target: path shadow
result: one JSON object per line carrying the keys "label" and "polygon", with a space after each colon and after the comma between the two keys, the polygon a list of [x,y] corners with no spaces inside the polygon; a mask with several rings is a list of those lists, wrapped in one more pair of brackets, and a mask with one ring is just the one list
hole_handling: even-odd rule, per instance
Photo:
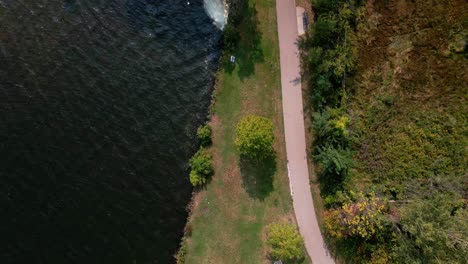
{"label": "path shadow", "polygon": [[[258,20],[255,4],[249,5],[248,1],[240,0],[238,5],[236,6],[237,10],[235,12],[242,15],[234,16],[225,29],[225,34],[229,34],[230,37],[229,44],[226,43],[226,35],[225,38],[225,43],[228,47],[223,58],[223,69],[230,74],[238,65],[238,76],[241,80],[254,74],[256,64],[264,61],[264,55],[260,45],[261,41],[262,35],[258,28],[259,21]],[[235,64],[230,61],[231,55],[236,57]]]}
{"label": "path shadow", "polygon": [[261,200],[264,200],[273,190],[273,177],[276,171],[276,161],[273,155],[272,156],[263,160],[257,161],[250,160],[244,157],[241,157],[240,162],[240,167],[242,179],[242,185],[250,197]]}

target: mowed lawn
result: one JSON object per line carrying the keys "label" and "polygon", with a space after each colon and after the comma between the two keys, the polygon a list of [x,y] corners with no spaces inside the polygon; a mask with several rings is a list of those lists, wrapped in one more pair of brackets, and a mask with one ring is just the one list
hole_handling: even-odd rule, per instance
{"label": "mowed lawn", "polygon": [[[295,222],[294,217],[287,173],[281,101],[280,72],[275,0],[250,0],[249,9],[241,25],[241,41],[238,49],[234,54],[237,59],[235,66],[225,63],[221,65],[216,86],[214,112],[211,122],[213,130],[213,144],[210,150],[214,157],[215,174],[209,184],[195,195],[193,211],[187,227],[188,232],[188,247],[186,263],[213,263],[220,264],[243,263],[271,263],[267,255],[268,248],[264,241],[266,237],[266,226],[273,222],[280,221]],[[235,136],[235,126],[240,119],[249,114],[261,115],[273,120],[275,127],[275,138],[276,161],[259,166],[247,166],[241,164],[234,144]]]}

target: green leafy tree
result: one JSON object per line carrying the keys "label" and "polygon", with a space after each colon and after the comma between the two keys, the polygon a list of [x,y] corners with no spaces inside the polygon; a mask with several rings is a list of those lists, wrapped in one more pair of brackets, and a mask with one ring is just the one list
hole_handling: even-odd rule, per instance
{"label": "green leafy tree", "polygon": [[242,119],[238,124],[236,130],[237,135],[235,143],[241,155],[252,159],[259,160],[271,156],[273,153],[273,140],[274,142],[273,125],[270,119],[259,116],[250,115]]}
{"label": "green leafy tree", "polygon": [[199,127],[197,131],[197,136],[200,141],[201,145],[205,147],[210,145],[212,142],[211,136],[212,134],[212,130],[210,125],[206,124],[204,125]]}
{"label": "green leafy tree", "polygon": [[190,159],[191,172],[190,173],[190,181],[193,186],[200,186],[205,184],[210,176],[213,174],[212,158],[210,154],[206,152],[206,150],[202,148]]}
{"label": "green leafy tree", "polygon": [[398,263],[468,263],[468,212],[466,208],[466,203],[461,196],[454,194],[441,194],[439,193],[425,199],[417,199],[413,200],[401,209],[401,228],[403,232],[395,253]]}
{"label": "green leafy tree", "polygon": [[268,226],[268,234],[267,243],[271,248],[271,256],[286,263],[289,263],[297,261],[303,258],[304,254],[303,250],[304,246],[304,242],[298,231],[296,229],[294,225],[287,223],[276,223]]}

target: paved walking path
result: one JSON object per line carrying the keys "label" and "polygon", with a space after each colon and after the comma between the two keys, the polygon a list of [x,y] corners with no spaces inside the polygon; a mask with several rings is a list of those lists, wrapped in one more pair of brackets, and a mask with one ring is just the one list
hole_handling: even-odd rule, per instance
{"label": "paved walking path", "polygon": [[325,246],[317,221],[311,194],[310,189],[307,161],[302,97],[298,51],[296,43],[298,36],[295,0],[276,0],[277,19],[279,39],[281,72],[282,97],[288,168],[294,209],[300,232],[304,238],[307,251],[312,260],[313,264],[323,264],[334,263]]}

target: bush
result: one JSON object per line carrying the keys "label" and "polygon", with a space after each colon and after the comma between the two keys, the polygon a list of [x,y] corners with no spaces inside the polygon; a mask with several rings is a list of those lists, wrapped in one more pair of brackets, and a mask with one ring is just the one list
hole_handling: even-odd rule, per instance
{"label": "bush", "polygon": [[211,126],[210,126],[207,124],[204,125],[199,127],[197,131],[197,136],[201,144],[201,145],[205,147],[210,145],[212,142],[211,138],[212,132]]}
{"label": "bush", "polygon": [[313,0],[312,3],[313,8],[315,12],[319,14],[323,14],[327,13],[331,11],[335,11],[338,9],[340,1],[338,0]]}
{"label": "bush", "polygon": [[312,26],[312,31],[311,38],[308,40],[311,45],[308,55],[309,66],[312,70],[311,83],[313,86],[313,92],[312,99],[315,111],[319,111],[327,107],[336,107],[340,104],[343,91],[343,83],[345,76],[353,73],[356,67],[357,53],[356,47],[353,46],[353,37],[352,30],[356,24],[356,15],[353,7],[358,1],[351,1],[350,3],[340,0],[314,0],[313,3],[314,10],[318,13],[317,20]]}
{"label": "bush", "polygon": [[337,109],[328,108],[321,112],[317,112],[313,113],[313,122],[312,124],[315,134],[317,150],[321,147],[330,145],[335,147],[344,148],[348,148],[349,143],[351,140],[348,128],[350,121],[349,117],[343,113],[342,109],[337,108]]}
{"label": "bush", "polygon": [[377,197],[372,193],[369,195],[365,195],[361,192],[355,202],[350,199],[339,208],[326,211],[324,216],[325,222],[325,226],[329,234],[337,238],[348,237],[354,236],[368,240],[374,237],[384,228],[383,219],[385,204]]}
{"label": "bush", "polygon": [[337,174],[342,174],[346,175],[348,170],[354,163],[352,159],[351,151],[348,149],[335,148],[332,146],[326,146],[319,149],[319,154],[314,157],[318,160],[323,166],[324,173],[325,172]]}
{"label": "bush", "polygon": [[229,7],[229,11],[228,20],[223,32],[223,38],[224,48],[225,52],[234,52],[237,48],[241,39],[240,35],[240,31],[238,26],[242,21],[245,17],[246,11],[248,8],[248,0],[226,0]]}
{"label": "bush", "polygon": [[203,186],[207,181],[207,177],[204,175],[197,172],[193,170],[190,173],[189,178],[190,182],[194,187],[199,186]]}
{"label": "bush", "polygon": [[318,154],[313,157],[322,165],[322,170],[319,176],[321,192],[325,195],[331,195],[338,191],[342,189],[343,183],[348,173],[349,168],[353,166],[355,162],[352,158],[351,152],[349,149],[337,148],[331,145],[330,145],[318,148]]}
{"label": "bush", "polygon": [[315,70],[318,70],[316,69],[320,64],[321,66],[322,61],[323,57],[322,59],[323,53],[324,53],[323,48],[319,47],[314,47],[309,50],[309,53],[308,58],[310,65],[310,67]]}
{"label": "bush", "polygon": [[190,181],[193,186],[200,186],[205,184],[210,176],[213,174],[212,158],[210,154],[206,152],[206,150],[202,148],[190,159],[191,172],[190,173]]}
{"label": "bush", "polygon": [[332,47],[336,41],[338,28],[336,19],[332,16],[319,16],[318,20],[314,23],[312,27],[313,37],[313,45],[319,47],[325,48]]}
{"label": "bush", "polygon": [[240,34],[239,32],[232,23],[228,23],[225,28],[223,32],[223,37],[224,49],[229,52],[233,52],[237,47],[240,40]]}
{"label": "bush", "polygon": [[268,226],[268,233],[267,244],[271,246],[271,256],[275,258],[284,262],[295,262],[301,260],[304,256],[303,247],[304,249],[304,243],[303,239],[300,235],[296,229],[294,225],[287,223],[276,223]]}
{"label": "bush", "polygon": [[176,256],[175,255],[176,260],[176,264],[184,264],[186,263],[187,247],[187,243],[185,238],[183,238]]}
{"label": "bush", "polygon": [[236,130],[237,137],[236,138],[235,143],[241,155],[253,159],[258,160],[269,157],[273,154],[273,144],[274,140],[273,127],[271,120],[263,117],[251,115],[244,118],[238,123]]}
{"label": "bush", "polygon": [[347,46],[343,45],[336,45],[335,49],[329,50],[327,56],[329,57],[329,61],[330,69],[337,83],[341,84],[345,72],[349,74],[355,70],[357,57],[355,53],[352,48],[348,44]]}

